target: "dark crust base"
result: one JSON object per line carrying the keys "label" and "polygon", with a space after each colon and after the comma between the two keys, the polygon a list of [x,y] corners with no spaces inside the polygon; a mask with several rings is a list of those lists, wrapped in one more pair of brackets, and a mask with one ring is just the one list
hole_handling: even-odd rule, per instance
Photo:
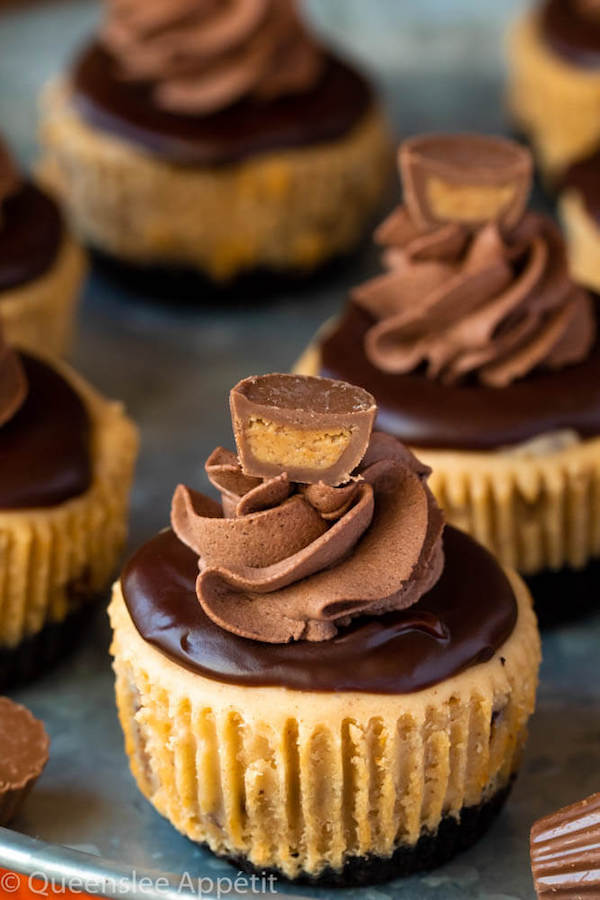
{"label": "dark crust base", "polygon": [[541,628],[551,628],[571,622],[594,613],[600,613],[599,591],[600,587],[600,559],[593,559],[584,569],[578,570],[567,567],[557,571],[547,570],[531,576],[523,576],[532,594],[539,623]]}
{"label": "dark crust base", "polygon": [[[509,785],[495,794],[491,799],[477,806],[463,808],[459,819],[444,817],[436,833],[425,832],[414,846],[399,846],[390,858],[372,855],[348,858],[340,872],[329,868],[314,876],[304,871],[292,882],[321,886],[349,887],[375,884],[433,869],[443,865],[456,855],[469,848],[486,832],[506,801],[512,787],[513,779]],[[243,871],[267,877],[271,875],[277,879],[288,880],[285,875],[275,868],[259,869],[242,856],[237,857],[227,856],[228,861]]]}
{"label": "dark crust base", "polygon": [[40,632],[24,640],[15,647],[8,648],[0,646],[0,690],[22,685],[40,676],[75,647],[84,628],[91,622],[97,607],[97,598],[93,597],[74,612],[70,612],[62,622],[52,622],[45,625]]}
{"label": "dark crust base", "polygon": [[[357,258],[368,246],[363,236],[352,251],[325,260],[312,269],[303,270],[297,269],[281,270],[258,268],[239,274],[229,281],[217,282],[192,267],[178,267],[158,264],[142,265],[126,261],[93,247],[89,247],[96,271],[110,281],[117,282],[135,299],[140,298],[182,308],[219,306],[226,303],[229,308],[241,307],[246,308],[252,303],[267,304],[281,299],[281,295],[315,291],[342,277],[346,280],[356,266]],[[365,233],[370,229],[367,224]]]}

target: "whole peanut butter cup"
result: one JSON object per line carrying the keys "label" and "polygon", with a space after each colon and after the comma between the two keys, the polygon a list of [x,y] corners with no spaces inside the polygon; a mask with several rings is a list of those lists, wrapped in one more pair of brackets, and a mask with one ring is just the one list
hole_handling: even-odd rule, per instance
{"label": "whole peanut butter cup", "polygon": [[0,825],[5,826],[17,815],[28,794],[39,778],[48,760],[50,741],[42,723],[34,717],[28,709],[4,697],[0,697]]}

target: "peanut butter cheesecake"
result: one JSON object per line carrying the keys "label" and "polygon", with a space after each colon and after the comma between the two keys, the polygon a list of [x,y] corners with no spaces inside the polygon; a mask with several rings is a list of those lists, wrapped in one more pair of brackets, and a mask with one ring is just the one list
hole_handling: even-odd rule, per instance
{"label": "peanut butter cheesecake", "polygon": [[90,617],[90,605],[109,584],[126,536],[129,494],[137,448],[137,432],[118,404],[104,399],[66,365],[14,350],[4,343],[0,335],[0,639],[0,685],[5,686],[40,673],[70,646]]}
{"label": "peanut butter cheesecake", "polygon": [[0,138],[0,315],[8,341],[30,351],[59,356],[67,350],[70,342],[76,306],[86,268],[84,253],[70,234],[55,200],[22,174],[7,147]]}
{"label": "peanut butter cheesecake", "polygon": [[505,800],[515,777],[535,699],[541,645],[529,593],[516,573],[502,570],[490,554],[470,537],[445,523],[427,483],[430,472],[395,437],[371,430],[376,410],[373,397],[362,389],[324,378],[275,374],[245,379],[230,393],[237,454],[218,447],[206,461],[207,476],[220,495],[220,502],[179,484],[173,498],[170,526],[134,553],[115,587],[110,611],[118,709],[133,774],[143,794],[179,831],[247,870],[270,870],[293,880],[343,885],[375,882],[438,865],[472,844],[485,830]]}
{"label": "peanut butter cheesecake", "polygon": [[68,74],[46,92],[42,128],[46,152],[43,170],[61,194],[80,234],[98,250],[134,265],[200,272],[219,285],[255,270],[303,273],[354,247],[377,205],[386,176],[389,147],[386,125],[368,82],[357,71],[325,48],[301,21],[295,0],[241,0],[223,5],[210,0],[164,0],[149,5],[143,0],[106,0],[104,20],[98,36],[79,54]]}
{"label": "peanut butter cheesecake", "polygon": [[[536,578],[534,591],[541,615],[565,614],[564,591],[577,592],[571,612],[595,602],[590,578],[600,567],[600,357],[593,298],[570,278],[563,238],[551,219],[526,209],[532,165],[529,152],[510,140],[472,135],[429,135],[408,140],[399,151],[405,201],[377,228],[376,241],[383,246],[384,272],[353,291],[340,320],[325,327],[298,365],[299,371],[350,380],[374,394],[378,404],[378,427],[410,445],[433,472],[430,485],[450,521],[493,550],[502,563]],[[559,588],[555,576],[560,571],[564,577]]]}
{"label": "peanut butter cheesecake", "polygon": [[531,141],[544,176],[549,186],[559,192],[559,209],[567,235],[571,267],[575,280],[600,293],[600,189],[600,128],[597,112],[600,101],[600,3],[596,0],[544,0],[518,22],[511,33],[509,44],[509,106],[516,125]]}

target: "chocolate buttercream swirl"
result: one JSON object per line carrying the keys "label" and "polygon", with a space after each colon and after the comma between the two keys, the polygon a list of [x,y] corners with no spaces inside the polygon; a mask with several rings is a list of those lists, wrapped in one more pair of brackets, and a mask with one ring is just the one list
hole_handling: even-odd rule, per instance
{"label": "chocolate buttercream swirl", "polygon": [[103,43],[118,61],[120,71],[125,79],[153,84],[154,101],[163,109],[183,115],[200,115],[213,113],[248,97],[266,101],[284,95],[303,92],[314,86],[322,70],[322,55],[315,41],[308,33],[299,19],[296,0],[150,0],[107,0],[107,18],[102,34]]}
{"label": "chocolate buttercream swirl", "polygon": [[27,380],[21,359],[17,352],[4,341],[2,327],[0,324],[0,426],[11,420],[22,406],[26,398],[28,389]]}
{"label": "chocolate buttercream swirl", "polygon": [[575,0],[575,8],[582,16],[596,22],[600,22],[600,0]]}
{"label": "chocolate buttercream swirl", "polygon": [[2,227],[2,206],[5,200],[17,192],[21,185],[22,181],[20,173],[10,152],[0,137],[0,227]]}
{"label": "chocolate buttercream swirl", "polygon": [[[415,203],[398,207],[376,232],[376,240],[385,248],[383,257],[387,272],[353,291],[353,299],[377,320],[365,337],[365,352],[371,363],[383,372],[405,374],[423,367],[428,377],[452,384],[471,377],[488,386],[503,387],[539,368],[558,369],[585,359],[594,343],[596,327],[591,297],[570,280],[564,242],[558,228],[545,216],[525,212],[516,225],[506,226],[498,215],[490,215],[489,220],[475,223],[442,218],[417,224],[411,211]],[[481,188],[483,201],[474,187],[470,199],[476,209],[490,197],[488,185]],[[469,185],[468,156],[463,180]],[[458,190],[451,184],[447,197]],[[512,209],[520,202],[515,192]],[[459,202],[468,202],[465,192]]]}
{"label": "chocolate buttercream swirl", "polygon": [[321,641],[329,639],[356,616],[377,615],[411,606],[437,582],[443,568],[442,515],[426,483],[429,472],[396,438],[374,432],[362,462],[348,483],[335,487],[321,483],[305,485],[290,482],[285,473],[267,479],[245,476],[234,453],[218,447],[205,464],[211,482],[221,493],[222,505],[180,484],[174,495],[171,519],[173,529],[181,541],[198,553],[200,573],[195,587],[204,612],[219,626],[239,636],[269,643],[283,643],[300,640]]}

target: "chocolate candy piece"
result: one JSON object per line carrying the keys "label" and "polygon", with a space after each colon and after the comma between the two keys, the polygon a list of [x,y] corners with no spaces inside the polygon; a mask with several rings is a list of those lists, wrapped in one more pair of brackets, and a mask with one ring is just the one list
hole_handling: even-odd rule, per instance
{"label": "chocolate candy piece", "polygon": [[4,826],[16,815],[27,795],[43,771],[49,756],[49,739],[42,723],[38,720],[24,707],[4,697],[0,697],[0,825]]}
{"label": "chocolate candy piece", "polygon": [[552,897],[574,900],[585,897],[600,897],[600,792],[570,806],[564,808],[536,822],[531,831],[531,865],[537,896],[542,900]]}
{"label": "chocolate candy piece", "polygon": [[380,372],[369,362],[364,351],[364,338],[376,319],[355,303],[350,303],[333,334],[326,337],[321,347],[321,375],[361,384],[377,397],[380,427],[410,446],[421,448],[472,450],[492,450],[530,440],[542,434],[572,429],[584,438],[600,436],[600,340],[585,361],[562,370],[534,372],[502,389],[492,388],[478,384],[448,385],[427,378],[420,372],[403,375]]}
{"label": "chocolate candy piece", "polygon": [[230,395],[231,414],[240,463],[246,475],[269,477],[285,472],[291,481],[303,483],[323,483],[336,486],[347,481],[366,451],[376,412],[375,399],[365,390],[343,382],[319,377],[283,374],[248,377],[233,388]]}
{"label": "chocolate candy piece", "polygon": [[530,189],[532,170],[531,153],[515,142],[502,138],[477,135],[439,135],[421,136],[405,141],[400,148],[399,159],[404,191],[404,200],[412,219],[421,227],[425,228],[448,222],[456,222],[475,227],[490,221],[497,221],[507,229],[515,226],[523,215]]}

